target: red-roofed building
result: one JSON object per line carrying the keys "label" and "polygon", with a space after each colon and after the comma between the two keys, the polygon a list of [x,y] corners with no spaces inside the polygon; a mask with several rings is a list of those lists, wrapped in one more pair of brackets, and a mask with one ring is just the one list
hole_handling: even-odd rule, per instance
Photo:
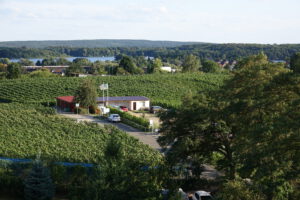
{"label": "red-roofed building", "polygon": [[74,112],[75,107],[74,96],[61,96],[56,98],[57,102],[57,106],[61,109],[66,112]]}

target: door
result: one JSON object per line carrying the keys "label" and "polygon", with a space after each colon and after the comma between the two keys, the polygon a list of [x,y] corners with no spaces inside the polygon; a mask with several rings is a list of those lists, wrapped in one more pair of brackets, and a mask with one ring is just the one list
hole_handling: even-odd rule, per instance
{"label": "door", "polygon": [[137,104],[136,106],[136,102],[133,102],[133,110],[136,110]]}

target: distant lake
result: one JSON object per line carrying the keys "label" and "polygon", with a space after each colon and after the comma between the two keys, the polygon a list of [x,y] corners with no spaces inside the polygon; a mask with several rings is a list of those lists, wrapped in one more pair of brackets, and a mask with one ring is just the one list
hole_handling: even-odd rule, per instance
{"label": "distant lake", "polygon": [[[71,62],[75,59],[78,58],[85,58],[89,60],[90,62],[101,61],[114,61],[115,59],[115,57],[66,57],[67,60]],[[31,58],[27,59],[35,63],[39,60],[40,62],[45,58]],[[10,59],[11,62],[17,62],[21,59]]]}

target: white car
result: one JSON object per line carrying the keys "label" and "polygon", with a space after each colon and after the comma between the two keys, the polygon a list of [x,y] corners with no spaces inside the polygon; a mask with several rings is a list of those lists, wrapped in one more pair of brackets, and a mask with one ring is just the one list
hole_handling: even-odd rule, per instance
{"label": "white car", "polygon": [[120,122],[121,120],[120,116],[118,115],[120,114],[112,114],[108,117],[108,121],[115,122]]}
{"label": "white car", "polygon": [[194,197],[198,200],[212,200],[213,199],[209,192],[203,191],[197,191],[194,193]]}

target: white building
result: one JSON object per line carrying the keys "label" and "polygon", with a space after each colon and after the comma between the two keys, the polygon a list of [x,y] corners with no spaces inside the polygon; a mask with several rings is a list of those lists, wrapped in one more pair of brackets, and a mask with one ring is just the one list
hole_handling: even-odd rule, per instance
{"label": "white building", "polygon": [[176,69],[171,68],[173,67],[167,66],[162,66],[161,69],[163,71],[172,72],[176,72]]}
{"label": "white building", "polygon": [[99,105],[112,106],[124,106],[128,108],[130,110],[137,110],[146,109],[150,109],[150,99],[146,97],[142,96],[124,96],[122,97],[99,97],[97,98],[97,102]]}

